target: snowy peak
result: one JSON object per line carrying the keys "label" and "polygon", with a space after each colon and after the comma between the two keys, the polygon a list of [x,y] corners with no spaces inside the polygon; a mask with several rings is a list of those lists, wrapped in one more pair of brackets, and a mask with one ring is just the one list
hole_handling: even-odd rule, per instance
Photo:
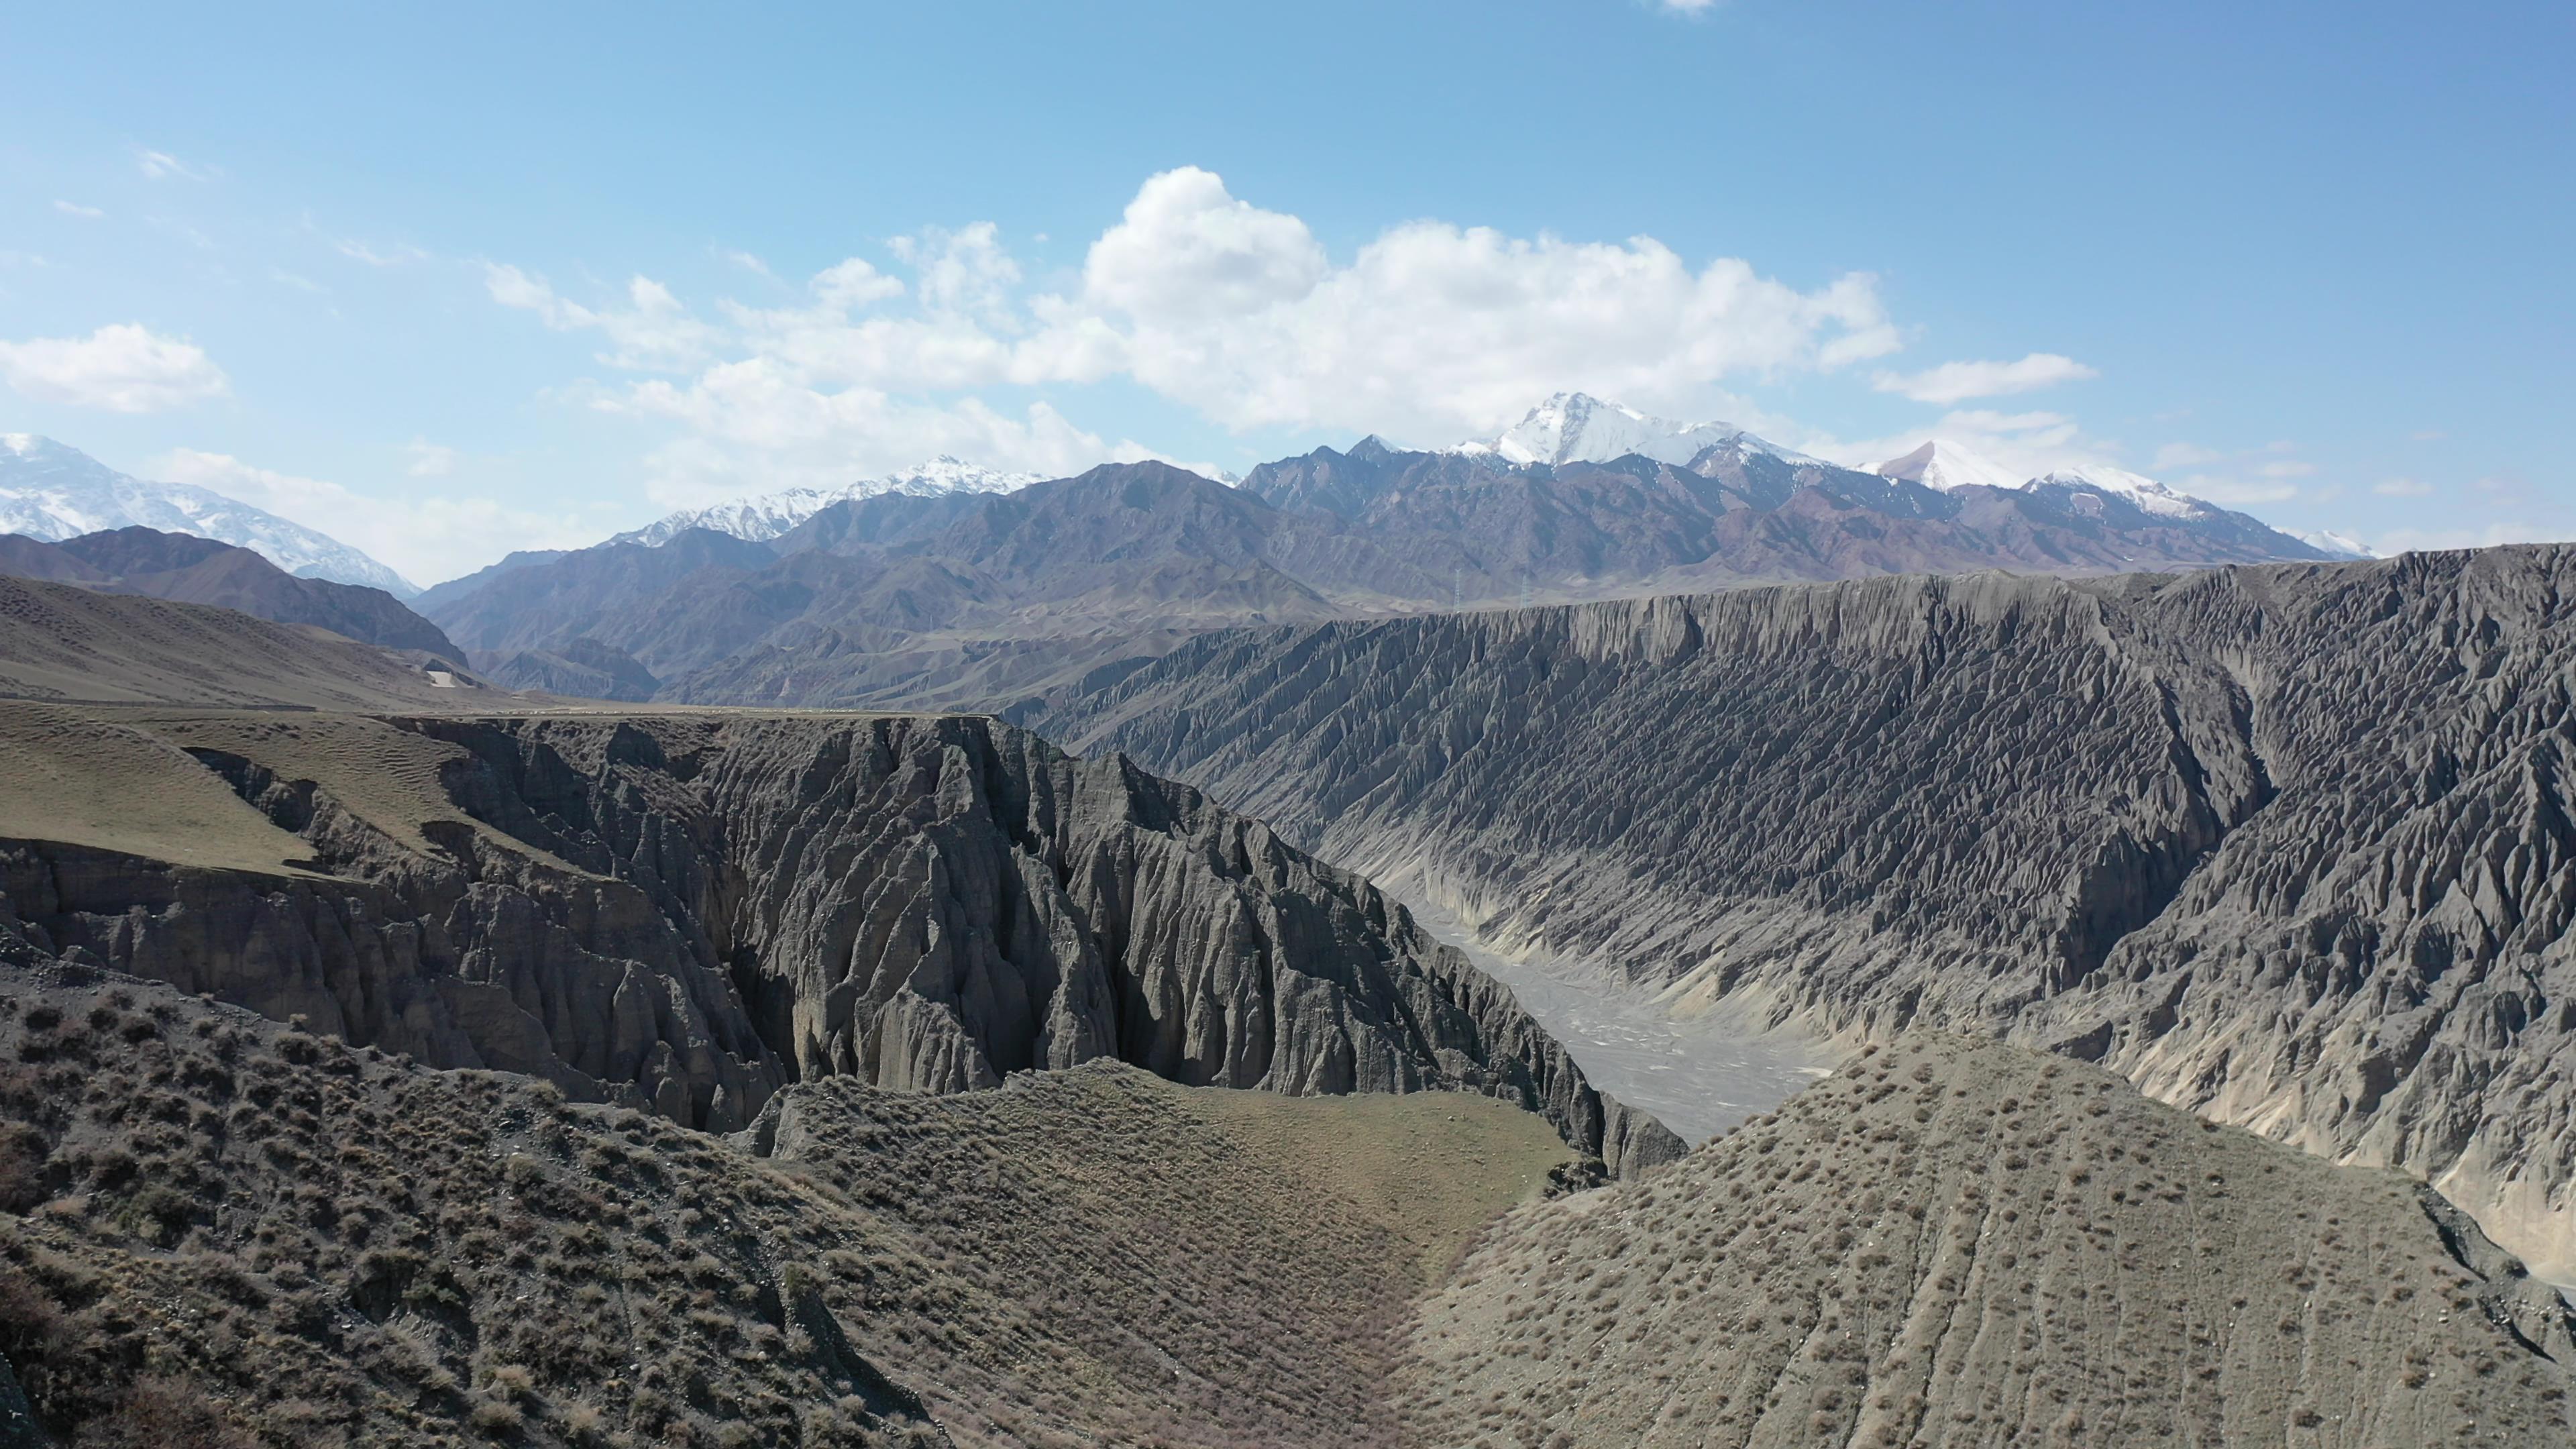
{"label": "snowy peak", "polygon": [[891,494],[930,496],[954,492],[1007,493],[1044,480],[1041,474],[988,469],[942,454],[914,468],[894,474],[825,488],[797,488],[733,499],[704,508],[675,512],[644,528],[617,535],[609,541],[657,547],[689,529],[706,529],[761,543],[785,535],[816,513],[840,503]]}
{"label": "snowy peak", "polygon": [[2010,489],[2019,488],[2024,480],[2011,470],[1953,442],[1937,438],[1900,457],[1877,464],[1868,471],[1891,479],[1914,482],[1944,493],[1967,485]]}
{"label": "snowy peak", "polygon": [[1634,409],[1576,392],[1556,394],[1534,408],[1494,440],[1464,442],[1449,451],[1491,457],[1515,466],[1610,461],[1633,454],[1676,465],[1686,465],[1710,447],[1729,445],[1799,463],[1814,461],[1725,422],[1684,423],[1650,416]]}
{"label": "snowy peak", "polygon": [[2171,518],[2190,519],[2211,517],[2218,511],[2202,500],[2174,492],[2154,479],[2106,465],[2094,464],[2053,471],[2030,481],[2028,488],[2056,487],[2093,490],[2120,497],[2145,513]]}
{"label": "snowy peak", "polygon": [[2357,560],[2381,557],[2371,546],[2346,534],[2331,530],[2309,530],[2292,533],[2293,537],[2319,551],[2337,559]]}
{"label": "snowy peak", "polygon": [[135,526],[205,538],[254,550],[291,574],[383,589],[407,600],[421,591],[382,563],[324,534],[200,486],[142,480],[115,471],[73,448],[37,434],[0,433],[0,530],[51,543],[99,531]]}

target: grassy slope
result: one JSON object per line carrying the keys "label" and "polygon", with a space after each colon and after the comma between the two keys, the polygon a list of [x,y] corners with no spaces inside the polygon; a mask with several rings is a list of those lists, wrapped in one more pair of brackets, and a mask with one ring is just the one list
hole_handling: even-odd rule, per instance
{"label": "grassy slope", "polygon": [[633,1112],[563,1104],[545,1087],[494,1074],[431,1072],[138,983],[3,971],[0,991],[0,1343],[57,1429],[80,1427],[75,1443],[175,1442],[192,1414],[210,1443],[863,1444],[936,1441],[926,1410],[959,1443],[1347,1444],[1383,1441],[1390,1326],[1422,1288],[1424,1270],[1566,1159],[1543,1121],[1479,1097],[1290,1100],[1182,1089],[1106,1063],[961,1098],[902,1097],[835,1082],[786,1093],[764,1156]]}

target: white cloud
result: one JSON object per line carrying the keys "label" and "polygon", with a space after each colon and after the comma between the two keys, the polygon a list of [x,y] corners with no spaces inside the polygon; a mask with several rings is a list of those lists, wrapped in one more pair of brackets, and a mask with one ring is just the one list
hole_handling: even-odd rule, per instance
{"label": "white cloud", "polygon": [[2430,484],[2410,477],[2392,477],[2374,485],[2372,490],[2375,494],[2394,497],[2413,497],[2430,495],[2434,490]]}
{"label": "white cloud", "polygon": [[559,512],[529,510],[486,497],[414,496],[381,497],[362,495],[338,483],[260,468],[228,455],[180,448],[155,463],[155,475],[213,490],[319,530],[376,558],[409,579],[428,583],[458,576],[515,549],[580,547],[598,541],[600,526],[571,507]]}
{"label": "white cloud", "polygon": [[58,199],[53,202],[53,208],[61,214],[85,220],[103,219],[106,214],[103,209],[79,204],[66,200]]}
{"label": "white cloud", "polygon": [[2283,460],[2263,464],[2256,471],[2260,476],[2276,479],[2309,476],[2317,471],[2314,464],[2299,460]]}
{"label": "white cloud", "polygon": [[136,146],[133,151],[139,169],[146,178],[154,180],[176,179],[201,182],[214,179],[219,173],[214,168],[201,168],[184,163],[166,152]]}
{"label": "white cloud", "polygon": [[1897,393],[1917,401],[1946,405],[1973,399],[2016,394],[2099,376],[2096,369],[2059,354],[2032,353],[2017,361],[1950,361],[1915,374],[1879,373],[1872,381],[1876,391]]}
{"label": "white cloud", "polygon": [[422,248],[408,244],[398,244],[381,249],[359,240],[347,238],[333,238],[333,248],[344,256],[371,266],[383,268],[430,260],[433,254]]}
{"label": "white cloud", "polygon": [[454,448],[430,443],[424,437],[416,437],[405,447],[412,460],[406,471],[411,477],[444,477],[453,471],[457,453]]}
{"label": "white cloud", "polygon": [[1869,275],[1852,273],[1812,292],[1760,277],[1744,261],[1720,258],[1695,271],[1665,244],[1644,236],[1618,244],[1523,238],[1431,220],[1401,224],[1361,248],[1347,266],[1333,266],[1302,220],[1235,200],[1214,173],[1188,167],[1149,178],[1120,221],[1090,248],[1080,299],[1055,304],[1057,327],[1077,318],[1105,328],[1124,352],[1126,373],[1228,427],[1330,426],[1436,443],[1494,430],[1553,390],[1577,388],[1659,410],[1685,411],[1725,376],[1835,367],[1898,347]]}
{"label": "white cloud", "polygon": [[328,291],[320,284],[299,274],[272,265],[267,271],[270,279],[280,284],[310,293],[320,294]]}
{"label": "white cloud", "polygon": [[719,249],[717,254],[727,261],[764,278],[777,281],[776,275],[762,259],[750,252],[734,249]]}
{"label": "white cloud", "polygon": [[486,285],[491,296],[503,305],[535,312],[549,328],[560,331],[598,329],[612,346],[597,359],[609,366],[635,371],[680,371],[704,361],[719,336],[718,330],[693,317],[663,283],[638,275],[629,279],[626,306],[594,310],[559,297],[546,282],[514,266],[486,263]]}
{"label": "white cloud", "polygon": [[87,337],[42,338],[16,343],[0,341],[0,377],[29,398],[127,413],[151,412],[222,395],[229,389],[226,375],[202,349],[186,341],[161,336],[135,323],[101,326]]}
{"label": "white cloud", "polygon": [[1697,16],[1714,8],[1719,0],[1654,0],[1659,8],[1669,13]]}
{"label": "white cloud", "polygon": [[[830,484],[916,464],[936,454],[955,454],[994,467],[1063,475],[1118,456],[1118,448],[1075,426],[1043,401],[1014,417],[971,397],[949,404],[901,398],[858,385],[827,392],[805,385],[772,359],[756,358],[711,367],[685,385],[657,379],[594,400],[601,410],[680,422],[690,433],[649,456],[647,490],[656,503],[672,508],[700,506],[747,490]],[[1133,443],[1120,445],[1141,456]]]}
{"label": "white cloud", "polygon": [[1214,173],[1185,167],[1151,177],[1087,253],[1077,286],[1034,296],[993,224],[924,230],[889,245],[910,283],[855,256],[811,278],[801,301],[772,308],[719,299],[709,325],[659,285],[638,277],[619,308],[572,300],[516,265],[486,265],[491,296],[561,331],[600,330],[612,343],[600,360],[627,370],[693,372],[688,382],[634,382],[593,402],[619,411],[676,420],[696,436],[660,454],[666,491],[775,486],[785,473],[827,468],[830,477],[917,461],[927,440],[996,465],[1049,469],[1103,459],[1111,447],[1041,405],[1017,413],[951,397],[984,387],[1090,383],[1123,375],[1230,428],[1325,426],[1436,444],[1498,429],[1548,392],[1576,387],[1671,412],[1706,406],[1725,377],[1835,368],[1894,350],[1899,341],[1864,273],[1802,291],[1726,258],[1695,268],[1660,242],[1582,243],[1425,221],[1393,227],[1338,266],[1301,219],[1236,200]]}

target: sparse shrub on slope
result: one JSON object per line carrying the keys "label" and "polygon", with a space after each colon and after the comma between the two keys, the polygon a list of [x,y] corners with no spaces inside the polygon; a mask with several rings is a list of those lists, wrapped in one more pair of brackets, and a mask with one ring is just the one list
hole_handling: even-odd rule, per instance
{"label": "sparse shrub on slope", "polygon": [[[758,1131],[733,1142],[630,1109],[573,1103],[549,1083],[494,1073],[438,1071],[105,972],[0,966],[0,1198],[22,1210],[0,1213],[0,1349],[55,1440],[73,1445],[621,1445],[1382,1444],[1390,1438],[1388,1330],[1425,1285],[1426,1244],[1461,1240],[1568,1157],[1544,1121],[1496,1101],[1450,1092],[1361,1103],[1430,1126],[1430,1151],[1364,1163],[1323,1187],[1282,1166],[1337,1150],[1350,1102],[1192,1091],[1109,1062],[954,1098],[894,1094],[843,1081],[789,1088]],[[1375,1207],[1426,1174],[1438,1219]]]}
{"label": "sparse shrub on slope", "polygon": [[2081,1444],[2103,1446],[2538,1444],[2568,1443],[2569,1311],[2452,1212],[2438,1223],[2420,1185],[2385,1171],[2339,1167],[2150,1102],[2101,1069],[2013,1049],[1915,1033],[1645,1180],[1519,1210],[1504,1220],[1413,1325],[1408,1440],[1423,1445],[1690,1446]]}

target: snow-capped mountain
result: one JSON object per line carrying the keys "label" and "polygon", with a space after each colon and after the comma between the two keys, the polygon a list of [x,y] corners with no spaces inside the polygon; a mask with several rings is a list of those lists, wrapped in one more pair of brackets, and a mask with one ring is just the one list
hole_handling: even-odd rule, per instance
{"label": "snow-capped mountain", "polygon": [[199,486],[143,480],[115,471],[75,449],[36,434],[0,433],[0,531],[53,542],[103,530],[137,526],[197,536],[251,549],[293,575],[379,588],[405,600],[421,591],[379,561],[324,534]]}
{"label": "snow-capped mountain", "polygon": [[784,535],[818,512],[842,502],[891,494],[926,496],[955,492],[1006,493],[1043,481],[1043,474],[989,470],[943,455],[905,472],[827,488],[798,488],[734,499],[699,509],[675,512],[644,528],[618,535],[609,541],[658,547],[686,529],[708,529],[759,543]]}
{"label": "snow-capped mountain", "polygon": [[1944,492],[1965,486],[2008,488],[2019,488],[2025,479],[2009,469],[1946,439],[1935,439],[1898,458],[1879,463],[1867,471],[1892,479],[1911,481]]}
{"label": "snow-capped mountain", "polygon": [[2031,480],[2024,486],[2035,490],[2053,487],[2081,490],[2089,489],[2119,496],[2143,512],[2176,519],[2201,519],[2215,516],[2220,510],[2202,500],[2175,492],[2154,479],[2106,465],[2088,465],[2056,470]]}
{"label": "snow-capped mountain", "polygon": [[2061,469],[2028,479],[1949,440],[1936,438],[1904,455],[1871,466],[1867,471],[1889,478],[1914,481],[1945,492],[1969,485],[2032,491],[2054,488],[2116,495],[2144,513],[2176,519],[2203,519],[2217,516],[2222,511],[2198,498],[2176,492],[2154,479],[2106,465],[2094,464]]}
{"label": "snow-capped mountain", "polygon": [[1632,453],[1675,465],[1686,464],[1711,446],[1730,445],[1799,463],[1816,461],[1724,422],[1683,423],[1659,418],[1578,392],[1555,394],[1493,440],[1464,442],[1448,451],[1472,455],[1489,455],[1513,465],[1607,462]]}
{"label": "snow-capped mountain", "polygon": [[2321,552],[2343,559],[2356,560],[2381,557],[2371,546],[2350,536],[2331,530],[2294,531],[2291,535]]}

